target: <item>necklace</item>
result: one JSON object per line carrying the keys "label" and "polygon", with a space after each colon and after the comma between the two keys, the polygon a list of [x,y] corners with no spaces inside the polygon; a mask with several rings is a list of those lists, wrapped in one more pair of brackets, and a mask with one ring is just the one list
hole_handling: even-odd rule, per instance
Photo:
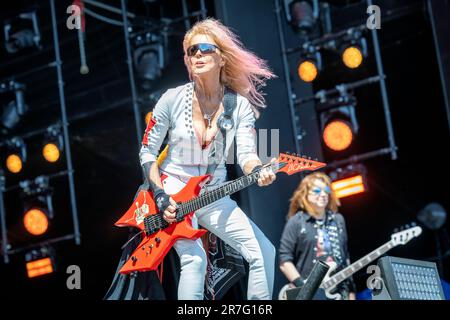
{"label": "necklace", "polygon": [[[208,128],[211,128],[211,122],[215,114],[218,110],[220,107],[220,102],[219,104],[216,108],[212,113],[208,114],[203,110],[202,105],[199,100],[199,106],[203,115],[203,118],[208,121]],[[224,90],[224,86],[222,86],[222,96],[223,98]]]}
{"label": "necklace", "polygon": [[204,113],[202,109],[203,117],[204,119],[208,121],[208,128],[209,128],[213,127],[211,125],[211,121],[215,113],[217,112],[218,108],[210,114],[208,114]]}
{"label": "necklace", "polygon": [[315,227],[318,228],[322,228],[324,226],[326,218],[326,216],[325,216],[321,219],[316,219],[314,225],[315,223]]}

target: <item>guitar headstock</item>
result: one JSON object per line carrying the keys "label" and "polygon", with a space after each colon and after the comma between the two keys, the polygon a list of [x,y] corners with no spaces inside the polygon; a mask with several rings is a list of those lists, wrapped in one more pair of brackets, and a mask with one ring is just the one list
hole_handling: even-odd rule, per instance
{"label": "guitar headstock", "polygon": [[313,171],[321,168],[327,165],[326,164],[312,159],[308,157],[294,154],[284,153],[280,153],[279,157],[275,163],[278,164],[278,169],[277,167],[278,172],[284,172],[289,175],[303,171]]}
{"label": "guitar headstock", "polygon": [[402,244],[403,245],[410,241],[412,239],[419,236],[422,232],[422,228],[419,226],[415,226],[411,227],[406,225],[406,229],[403,230],[395,233],[391,235],[391,240],[394,245],[398,245]]}

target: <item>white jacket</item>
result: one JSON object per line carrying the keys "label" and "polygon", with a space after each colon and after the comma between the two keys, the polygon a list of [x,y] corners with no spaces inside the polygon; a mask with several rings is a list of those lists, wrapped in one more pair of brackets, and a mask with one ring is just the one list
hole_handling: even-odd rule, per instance
{"label": "white jacket", "polygon": [[[139,156],[141,165],[151,161],[156,161],[162,144],[168,132],[168,139],[169,149],[166,157],[160,168],[161,172],[176,177],[185,182],[191,177],[205,174],[208,163],[208,155],[213,142],[203,149],[194,132],[192,114],[192,103],[195,83],[191,82],[166,91],[161,97],[154,108],[152,119],[146,129]],[[247,161],[259,159],[257,155],[256,140],[256,132],[254,127],[255,117],[252,107],[248,99],[238,94],[237,99],[237,105],[233,113],[234,127],[227,132],[225,155],[215,172],[213,183],[226,181],[226,172],[225,161],[231,164],[235,157],[229,152],[235,140],[236,146],[236,157],[239,165],[243,168]],[[215,139],[216,143],[220,143],[220,130]]]}

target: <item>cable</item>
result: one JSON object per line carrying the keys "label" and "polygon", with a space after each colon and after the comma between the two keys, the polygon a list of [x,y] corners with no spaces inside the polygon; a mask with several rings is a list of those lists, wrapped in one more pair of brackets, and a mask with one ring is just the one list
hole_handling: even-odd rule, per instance
{"label": "cable", "polygon": [[123,27],[123,23],[117,20],[112,19],[108,18],[96,13],[89,9],[85,8],[84,7],[84,12],[88,15],[92,16],[92,17],[97,19],[103,22],[117,26],[122,27]]}
{"label": "cable", "polygon": [[[96,1],[92,0],[84,0],[84,2],[94,6],[96,6],[103,9],[108,10],[115,13],[120,14],[122,14],[121,10],[112,6]],[[136,16],[135,14],[128,12],[127,11],[127,16],[131,18],[135,18]]]}

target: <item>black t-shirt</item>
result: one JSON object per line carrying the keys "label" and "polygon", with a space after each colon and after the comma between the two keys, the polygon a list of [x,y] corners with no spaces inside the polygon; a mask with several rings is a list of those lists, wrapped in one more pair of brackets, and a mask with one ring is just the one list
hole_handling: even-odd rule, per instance
{"label": "black t-shirt", "polygon": [[[336,273],[350,264],[350,258],[347,246],[347,234],[344,217],[338,213],[327,212],[323,220],[317,220],[312,216],[305,212],[299,212],[287,221],[280,241],[279,256],[280,264],[289,261],[293,263],[304,280],[308,277],[317,260],[327,262],[332,261],[336,262],[337,266]],[[355,286],[351,277],[338,285],[338,291],[345,296],[350,292],[355,292]]]}

